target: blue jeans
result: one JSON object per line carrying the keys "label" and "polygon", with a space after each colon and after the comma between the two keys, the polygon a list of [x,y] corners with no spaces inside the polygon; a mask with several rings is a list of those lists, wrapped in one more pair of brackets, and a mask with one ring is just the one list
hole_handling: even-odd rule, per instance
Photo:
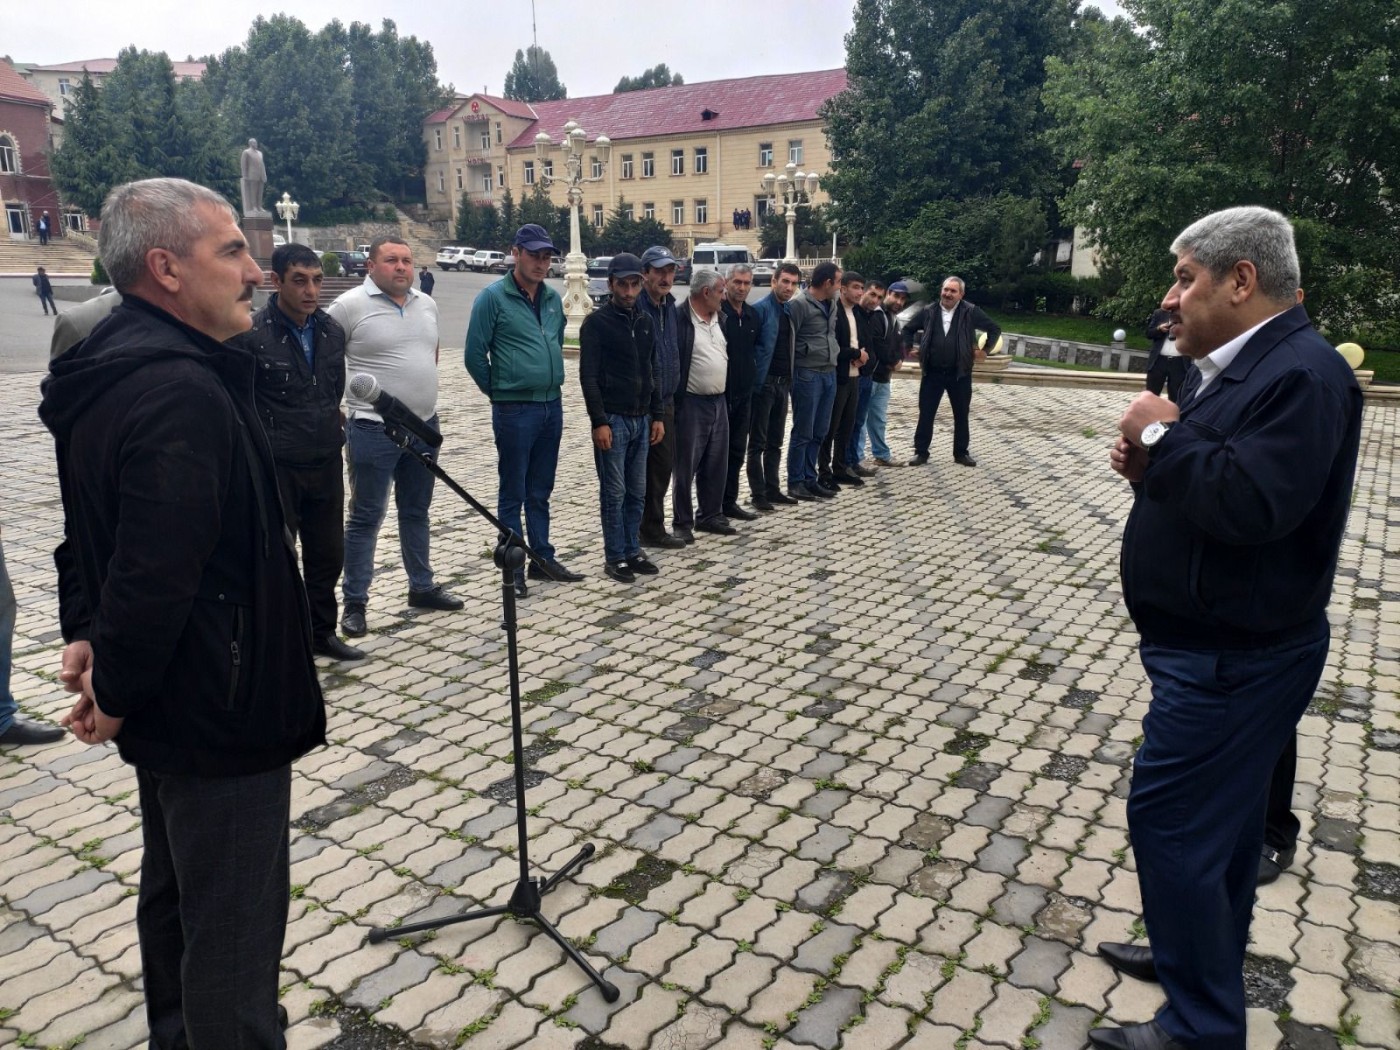
{"label": "blue jeans", "polygon": [[805,368],[796,367],[791,390],[792,404],[792,427],[789,443],[787,466],[788,484],[815,484],[817,480],[817,462],[820,446],[828,431],[835,397],[835,373],[831,370],[820,372]]}
{"label": "blue jeans", "polygon": [[[383,423],[369,418],[351,419],[347,427],[347,454],[351,504],[345,529],[345,556],[342,593],[343,603],[365,605],[372,577],[378,533],[387,511],[389,491],[393,485],[402,558],[412,592],[430,591],[435,583],[429,560],[429,511],[436,479],[415,457],[385,436]],[[438,453],[413,437],[410,446],[417,452],[430,451],[435,463]],[[437,430],[437,415],[426,421]]]}
{"label": "blue jeans", "polygon": [[854,427],[847,450],[846,461],[847,466],[852,468],[861,462],[864,457],[865,445],[865,434],[869,408],[873,394],[874,382],[870,376],[860,376],[859,381],[859,390],[855,413]]}
{"label": "blue jeans", "polygon": [[887,443],[886,431],[889,405],[891,396],[891,383],[874,383],[868,408],[867,425],[873,458],[888,460],[892,458],[891,451]]}
{"label": "blue jeans", "polygon": [[600,504],[606,562],[613,563],[641,554],[639,532],[645,498],[650,437],[650,418],[646,416],[630,416],[610,413],[608,419],[612,434],[611,448],[606,451],[594,449],[595,464],[600,480]]}
{"label": "blue jeans", "polygon": [[17,705],[11,689],[12,655],[12,641],[17,619],[17,605],[13,589],[4,560],[3,549],[0,549],[0,734],[9,729],[17,712]]}
{"label": "blue jeans", "polygon": [[[550,511],[549,502],[555,482],[563,424],[562,399],[545,402],[493,402],[492,421],[498,457],[498,487],[497,516],[505,526],[526,537],[530,548],[545,561],[555,560],[555,549],[549,542]],[[526,528],[522,531],[522,506]]]}

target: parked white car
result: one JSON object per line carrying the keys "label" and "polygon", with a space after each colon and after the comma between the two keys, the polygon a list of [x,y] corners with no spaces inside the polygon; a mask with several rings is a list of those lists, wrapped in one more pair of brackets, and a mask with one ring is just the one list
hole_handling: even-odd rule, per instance
{"label": "parked white car", "polygon": [[500,251],[481,250],[476,252],[470,264],[472,270],[479,272],[504,272],[506,268],[506,256]]}
{"label": "parked white car", "polygon": [[443,246],[436,255],[436,264],[445,271],[452,270],[464,271],[469,268],[472,260],[476,253],[476,249],[472,247]]}

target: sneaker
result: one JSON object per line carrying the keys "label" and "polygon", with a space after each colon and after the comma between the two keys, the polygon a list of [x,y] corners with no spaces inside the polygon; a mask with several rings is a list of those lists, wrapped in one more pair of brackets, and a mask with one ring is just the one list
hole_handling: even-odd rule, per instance
{"label": "sneaker", "polygon": [[659,568],[647,558],[643,552],[625,559],[626,566],[631,569],[634,574],[649,575],[659,575]]}
{"label": "sneaker", "polygon": [[366,618],[366,606],[362,603],[346,603],[342,612],[341,629],[346,636],[354,638],[361,637],[367,633]]}
{"label": "sneaker", "polygon": [[616,581],[624,583],[634,583],[637,577],[626,561],[613,563],[609,562],[605,563],[605,574]]}
{"label": "sneaker", "polygon": [[464,601],[446,592],[441,585],[437,585],[426,591],[410,591],[408,601],[409,607],[446,611],[455,611],[464,608]]}
{"label": "sneaker", "polygon": [[895,461],[886,457],[874,457],[872,461],[882,467],[893,468],[906,466],[906,464]]}

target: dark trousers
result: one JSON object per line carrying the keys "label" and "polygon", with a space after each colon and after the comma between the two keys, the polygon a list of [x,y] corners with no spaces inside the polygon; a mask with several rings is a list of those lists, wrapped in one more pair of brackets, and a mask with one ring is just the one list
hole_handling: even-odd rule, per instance
{"label": "dark trousers", "polygon": [[[686,394],[677,413],[677,438],[673,484],[673,527],[689,529],[696,523],[721,520],[728,445],[728,414],[725,396]],[[698,498],[698,508],[692,504],[692,483]]]}
{"label": "dark trousers", "polygon": [[674,409],[665,409],[661,415],[654,418],[664,423],[664,434],[661,441],[648,447],[646,489],[641,529],[641,536],[653,538],[666,532],[665,503],[667,494],[670,489],[676,448],[676,421]]}
{"label": "dark trousers", "polygon": [[847,462],[847,452],[854,429],[859,393],[859,380],[855,377],[848,377],[845,383],[837,383],[829,427],[821,443],[818,456],[818,478],[828,477],[833,473],[850,474],[850,466]]}
{"label": "dark trousers", "polygon": [[303,576],[309,604],[313,639],[321,640],[334,634],[337,612],[335,588],[344,564],[344,488],[342,459],[337,455],[320,464],[302,465],[277,462],[278,485],[287,527],[300,541]]}
{"label": "dark trousers", "polygon": [[752,496],[756,498],[773,496],[782,492],[782,453],[791,381],[790,377],[769,375],[755,394],[752,402],[750,434],[747,463],[747,474]]}
{"label": "dark trousers", "polygon": [[1165,383],[1169,398],[1175,403],[1179,401],[1179,395],[1186,378],[1189,362],[1184,356],[1163,356],[1159,354],[1156,360],[1146,374],[1145,389],[1160,396]]}
{"label": "dark trousers", "polygon": [[1271,774],[1265,817],[1264,845],[1281,853],[1294,849],[1300,832],[1300,823],[1292,810],[1292,800],[1296,774],[1297,752],[1296,732],[1289,740]]}
{"label": "dark trousers", "polygon": [[972,393],[971,375],[959,376],[955,367],[950,369],[925,369],[921,378],[919,394],[919,411],[914,442],[916,455],[929,455],[935,417],[942,398],[946,390],[954,418],[953,457],[969,454],[970,438],[969,416]]}
{"label": "dark trousers", "polygon": [[136,912],[150,1040],[152,1050],[281,1048],[285,1045],[277,1014],[278,979],[289,901],[289,851],[290,765],[266,773],[234,777],[176,776],[137,769],[144,849]]}
{"label": "dark trousers", "polygon": [[744,467],[751,426],[753,397],[751,392],[727,399],[729,433],[727,471],[723,502],[726,506],[738,503],[740,475]]}
{"label": "dark trousers", "polygon": [[1136,860],[1145,920],[1158,975],[1168,1000],[1156,1017],[1168,1034],[1195,1050],[1243,1050],[1245,1043],[1244,959],[1263,837],[1264,815],[1271,774],[1313,695],[1325,662],[1329,640],[1244,651],[1192,651],[1142,644],[1141,659],[1152,685],[1152,702],[1144,723],[1144,740],[1136,758],[1127,809],[1129,832]]}
{"label": "dark trousers", "polygon": [[46,294],[40,293],[41,304],[45,317],[49,314],[51,308],[53,313],[56,317],[58,311],[52,294]]}

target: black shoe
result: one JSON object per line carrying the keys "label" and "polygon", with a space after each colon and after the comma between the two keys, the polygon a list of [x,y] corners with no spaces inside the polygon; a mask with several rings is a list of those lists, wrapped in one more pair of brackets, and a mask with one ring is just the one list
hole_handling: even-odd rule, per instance
{"label": "black shoe", "polygon": [[56,726],[47,726],[16,717],[0,737],[0,745],[31,745],[57,742],[65,736],[65,730]]}
{"label": "black shoe", "polygon": [[313,641],[313,651],[318,655],[329,656],[336,660],[351,661],[364,659],[366,654],[360,649],[348,645],[335,635],[331,634]]}
{"label": "black shoe", "polygon": [[1150,947],[1116,942],[1101,942],[1098,946],[1097,952],[1112,968],[1122,973],[1142,981],[1154,982],[1158,980],[1152,951]]}
{"label": "black shoe", "polygon": [[837,484],[833,476],[829,473],[820,473],[817,478],[816,485],[835,491],[837,490]]}
{"label": "black shoe", "polygon": [[455,611],[464,608],[464,601],[446,592],[441,585],[437,585],[429,590],[417,592],[410,590],[408,600],[409,607],[446,611]]}
{"label": "black shoe", "polygon": [[862,478],[866,478],[876,476],[879,472],[875,469],[865,467],[857,463],[852,469],[855,474]]}
{"label": "black shoe", "polygon": [[977,461],[971,455],[964,453],[965,454],[955,456],[954,461],[959,464],[968,467],[977,467]]}
{"label": "black shoe", "polygon": [[864,485],[864,481],[858,476],[853,473],[840,472],[832,474],[832,480],[837,485],[845,485],[855,487],[860,487]]}
{"label": "black shoe", "polygon": [[365,613],[366,605],[358,603],[346,603],[343,609],[341,623],[341,630],[346,636],[354,638],[364,636],[367,632]]}
{"label": "black shoe", "polygon": [[795,483],[789,487],[787,498],[787,502],[795,504],[795,503],[815,501],[817,498],[805,484],[799,483]]}
{"label": "black shoe", "polygon": [[762,512],[773,512],[775,508],[774,504],[764,497],[752,497],[750,503],[753,507]]}
{"label": "black shoe", "polygon": [[796,505],[800,500],[779,491],[766,493],[766,498],[772,505]]}
{"label": "black shoe", "polygon": [[528,578],[534,580],[555,580],[559,582],[578,582],[586,578],[585,575],[569,570],[557,561],[548,562],[548,570],[532,561],[527,570]]}
{"label": "black shoe", "polygon": [[516,575],[513,585],[516,598],[524,598],[528,597],[528,587],[525,578],[521,575]]}
{"label": "black shoe", "polygon": [[289,1016],[285,1007],[280,1003],[276,1006],[279,1026],[281,1030],[285,1031],[289,1026]]}
{"label": "black shoe", "polygon": [[659,568],[642,553],[625,559],[626,566],[635,574],[648,575],[659,575]]}
{"label": "black shoe", "polygon": [[929,457],[927,453],[920,453],[922,454],[917,454],[908,461],[907,466],[919,466],[927,464],[929,460]]}
{"label": "black shoe", "polygon": [[1152,1020],[1144,1023],[1126,1025],[1118,1028],[1105,1028],[1091,1029],[1088,1034],[1090,1043],[1105,1050],[1186,1050],[1185,1046],[1168,1035],[1156,1021]]}
{"label": "black shoe", "polygon": [[682,547],[695,543],[694,533],[692,529],[673,526],[672,531],[672,535],[677,539],[681,541]]}
{"label": "black shoe", "polygon": [[826,486],[819,482],[814,484],[810,483],[807,485],[807,489],[811,494],[820,499],[828,499],[833,498],[837,495],[839,490],[833,486]]}
{"label": "black shoe", "polygon": [[686,546],[686,542],[682,539],[665,532],[658,533],[642,533],[639,540],[648,546],[665,549],[679,549]]}
{"label": "black shoe", "polygon": [[722,509],[726,517],[746,521],[753,521],[758,519],[759,515],[744,509],[737,504],[727,504]]}
{"label": "black shoe", "polygon": [[1295,855],[1296,847],[1281,851],[1265,845],[1263,848],[1258,870],[1257,885],[1266,885],[1274,882],[1292,865]]}
{"label": "black shoe", "polygon": [[616,563],[610,562],[605,563],[605,574],[612,579],[625,583],[634,583],[637,577],[625,561]]}
{"label": "black shoe", "polygon": [[720,535],[737,535],[739,531],[722,518],[698,523],[695,527],[697,531]]}

